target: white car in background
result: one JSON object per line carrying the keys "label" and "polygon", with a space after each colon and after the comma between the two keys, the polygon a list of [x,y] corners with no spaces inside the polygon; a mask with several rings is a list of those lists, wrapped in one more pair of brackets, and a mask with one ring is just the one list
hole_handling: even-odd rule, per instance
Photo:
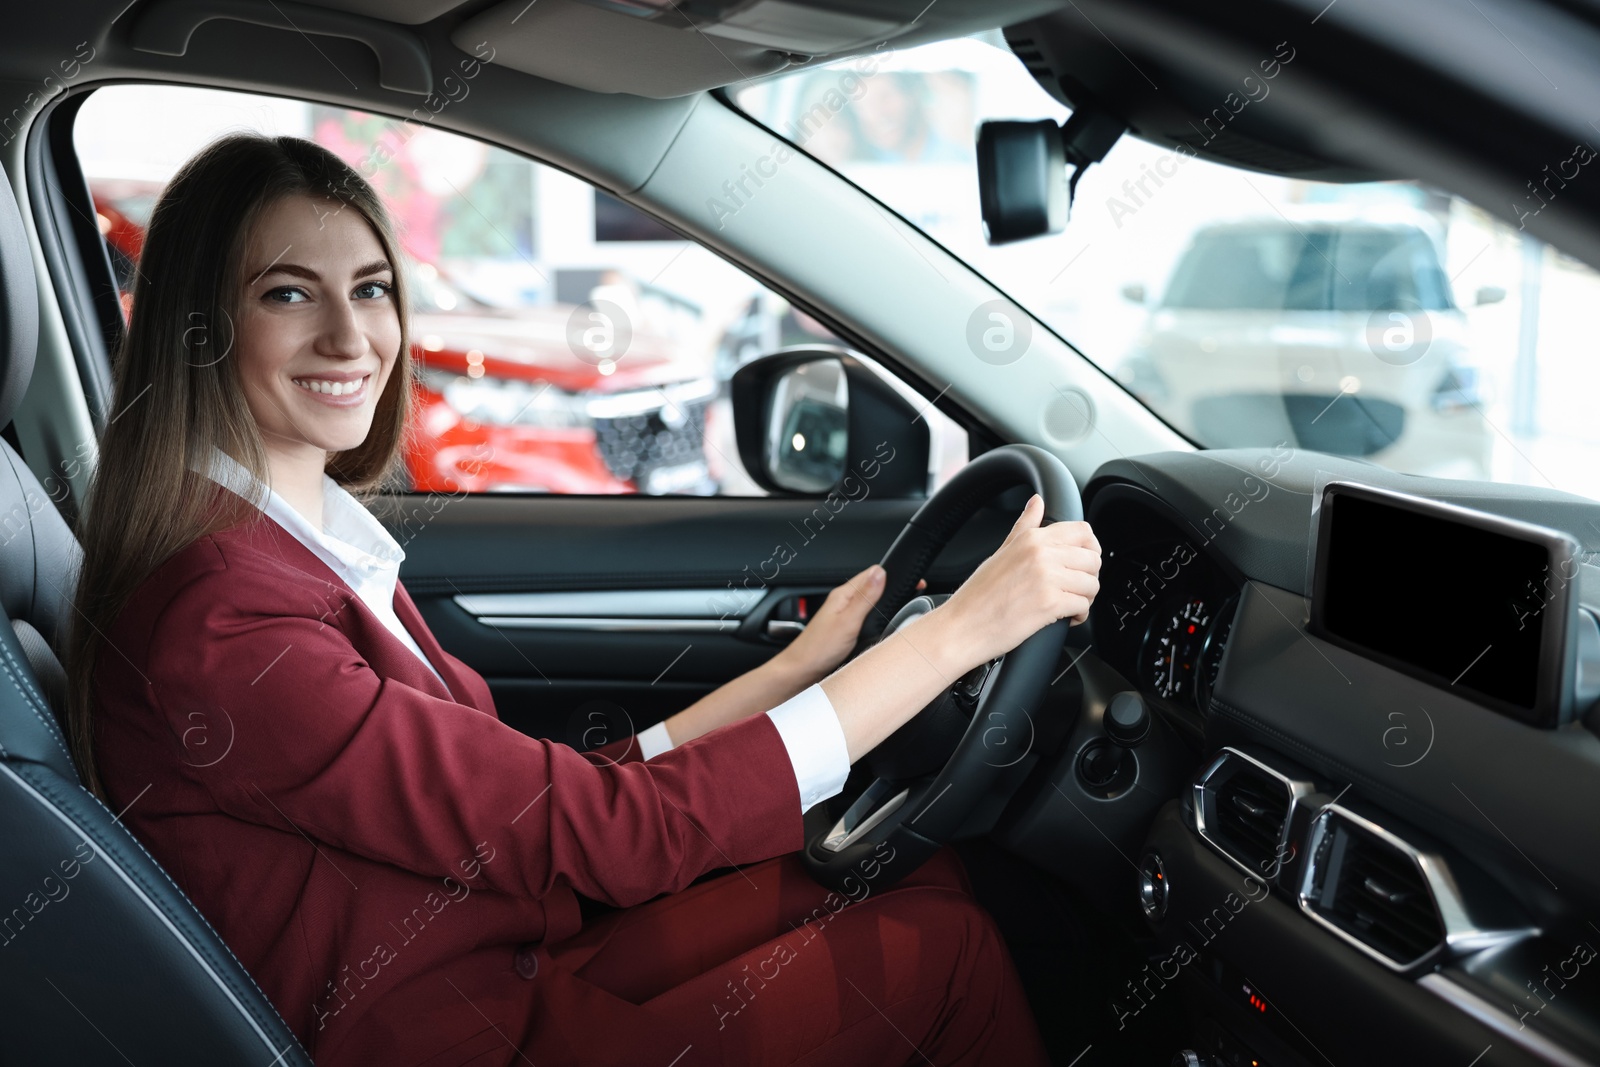
{"label": "white car in background", "polygon": [[[1431,215],[1418,211],[1378,215],[1367,209],[1359,215],[1325,212],[1267,216],[1210,224],[1194,232],[1137,342],[1116,370],[1119,379],[1181,431],[1211,447],[1284,444],[1369,459],[1391,468],[1454,477],[1487,477],[1492,433],[1484,417],[1483,375],[1470,359],[1468,326],[1441,265],[1439,227]],[[1476,296],[1479,304],[1504,299],[1504,290],[1484,287]],[[1124,298],[1144,304],[1143,285],[1125,286]]]}

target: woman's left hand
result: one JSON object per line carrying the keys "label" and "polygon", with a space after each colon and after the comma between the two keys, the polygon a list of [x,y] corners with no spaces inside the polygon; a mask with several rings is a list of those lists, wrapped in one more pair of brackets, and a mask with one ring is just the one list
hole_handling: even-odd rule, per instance
{"label": "woman's left hand", "polygon": [[800,675],[807,685],[830,673],[846,659],[855,646],[862,624],[879,599],[884,587],[885,572],[880,565],[874,564],[831,591],[798,636],[774,658]]}
{"label": "woman's left hand", "polygon": [[771,659],[727,683],[666,720],[669,738],[677,745],[703,735],[720,726],[771,709],[827,676],[851,654],[867,614],[874,609],[884,588],[885,572],[876,563],[831,591],[797,637]]}

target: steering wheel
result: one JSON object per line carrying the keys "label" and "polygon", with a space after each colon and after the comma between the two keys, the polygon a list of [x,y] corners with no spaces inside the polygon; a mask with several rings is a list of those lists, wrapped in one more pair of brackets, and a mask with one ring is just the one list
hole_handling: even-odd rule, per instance
{"label": "steering wheel", "polygon": [[[1070,625],[1064,618],[1041,629],[1010,652],[967,673],[862,759],[875,778],[836,823],[813,834],[802,854],[809,874],[819,883],[857,900],[859,893],[881,890],[913,871],[953,837],[1003,772],[1022,758],[1033,735],[1033,716],[1040,706]],[[1082,519],[1080,491],[1067,467],[1052,454],[1034,446],[1013,443],[974,458],[915,513],[882,558],[887,580],[878,604],[862,628],[854,656],[934,607],[933,598],[913,595],[936,555],[983,505],[1003,491],[1022,485],[1042,495],[1045,523]]]}

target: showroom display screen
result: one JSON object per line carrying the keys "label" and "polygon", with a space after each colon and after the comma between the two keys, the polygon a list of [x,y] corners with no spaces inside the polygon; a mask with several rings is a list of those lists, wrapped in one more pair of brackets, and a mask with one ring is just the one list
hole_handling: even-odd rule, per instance
{"label": "showroom display screen", "polygon": [[1558,723],[1576,564],[1575,545],[1565,534],[1404,494],[1335,482],[1325,489],[1319,526],[1310,627],[1317,635],[1519,718],[1542,725]]}

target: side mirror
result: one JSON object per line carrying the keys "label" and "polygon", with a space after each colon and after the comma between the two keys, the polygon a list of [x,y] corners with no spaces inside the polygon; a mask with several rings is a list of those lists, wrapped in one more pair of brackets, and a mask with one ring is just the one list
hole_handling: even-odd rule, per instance
{"label": "side mirror", "polygon": [[1476,293],[1475,302],[1477,306],[1487,305],[1501,302],[1506,298],[1507,292],[1503,287],[1495,286],[1485,286],[1479,288]]}
{"label": "side mirror", "polygon": [[780,373],[772,383],[771,409],[764,458],[766,475],[776,484],[797,493],[826,492],[841,480],[847,468],[848,436],[848,386],[843,366],[837,359],[823,358],[793,366]]}
{"label": "side mirror", "polygon": [[729,383],[740,462],[753,481],[768,492],[785,495],[822,495],[841,490],[853,500],[866,494],[853,487],[870,482],[870,491],[896,497],[926,496],[931,435],[926,418],[877,373],[846,350],[831,345],[802,345],[761,356],[739,368]]}
{"label": "side mirror", "polygon": [[1121,289],[1121,294],[1124,299],[1133,304],[1144,304],[1147,298],[1146,288],[1144,284],[1136,282],[1124,285]]}

